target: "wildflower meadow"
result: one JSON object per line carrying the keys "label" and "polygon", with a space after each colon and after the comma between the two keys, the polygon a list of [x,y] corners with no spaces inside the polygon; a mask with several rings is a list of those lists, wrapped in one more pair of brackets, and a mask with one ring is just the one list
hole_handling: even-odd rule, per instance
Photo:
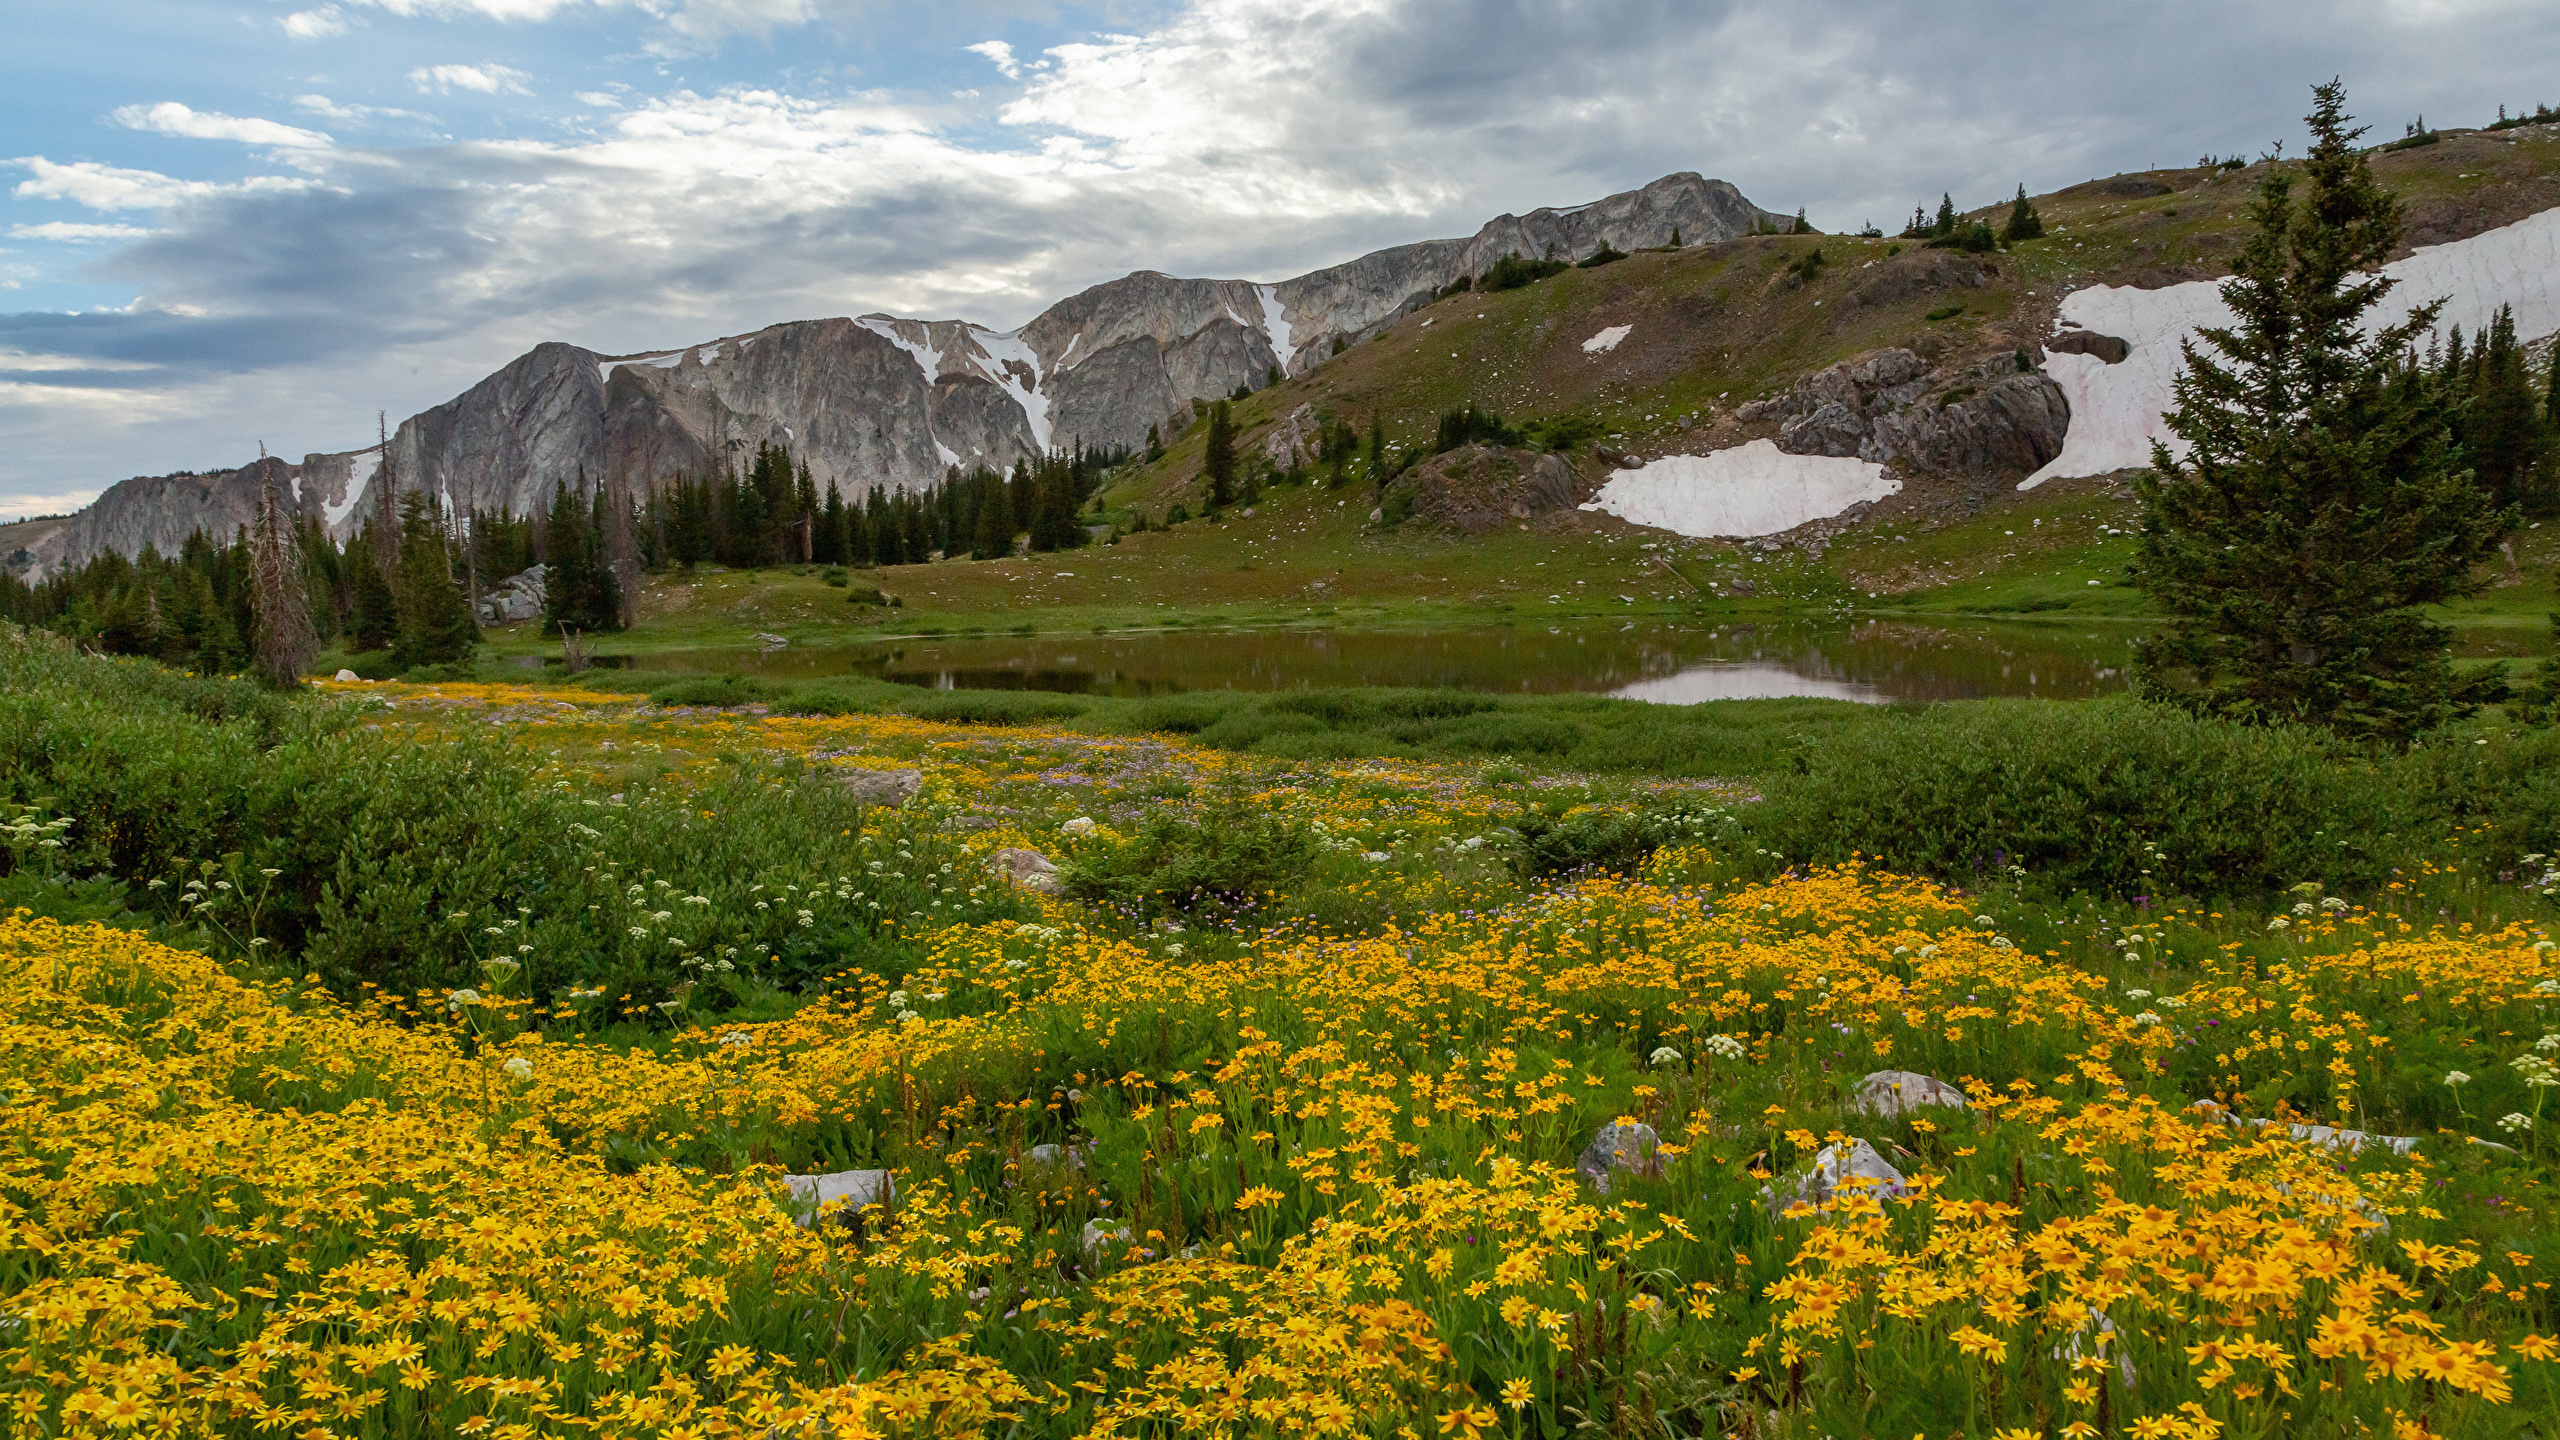
{"label": "wildflower meadow", "polygon": [[[1770,853],[1733,822],[1749,787],[1540,774],[1505,762],[1271,761],[1154,737],[660,707],[620,696],[461,685],[343,687],[339,744],[512,756],[524,791],[557,796],[567,849],[479,890],[438,889],[434,953],[389,965],[351,917],[400,845],[281,899],[303,873],[240,848],[130,877],[136,909],[92,919],[27,905],[0,924],[0,1404],[14,1435],[1349,1436],[2548,1436],[2560,1428],[2551,1093],[2560,1083],[2560,983],[2545,857],[2501,871],[2461,847],[2354,895],[2311,881],[2253,906],[1947,883]],[[17,877],[178,851],[58,794],[6,830]],[[800,795],[851,771],[917,769],[915,798],[842,815]],[[718,839],[763,798],[806,824],[731,866]],[[1028,848],[1057,864],[1054,884],[1018,885],[989,861]],[[1216,848],[1242,816],[1274,828],[1253,847]],[[852,1173],[868,1188],[838,1202],[804,1178]],[[1610,825],[1642,812],[1647,839],[1613,851]]]}

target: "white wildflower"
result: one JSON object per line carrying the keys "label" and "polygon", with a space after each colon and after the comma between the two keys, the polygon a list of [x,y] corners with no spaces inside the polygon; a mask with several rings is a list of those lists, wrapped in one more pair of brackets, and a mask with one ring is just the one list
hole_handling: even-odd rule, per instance
{"label": "white wildflower", "polygon": [[513,1079],[520,1081],[532,1079],[534,1071],[533,1063],[524,1056],[516,1056],[508,1059],[502,1067],[504,1073]]}
{"label": "white wildflower", "polygon": [[1650,1063],[1657,1068],[1680,1064],[1684,1057],[1678,1049],[1665,1045],[1654,1050],[1649,1057]]}
{"label": "white wildflower", "polygon": [[2471,1081],[2473,1077],[2466,1073],[2458,1070],[2447,1072],[2443,1082],[2449,1087],[2458,1087]]}
{"label": "white wildflower", "polygon": [[2500,1129],[2511,1134],[2531,1130],[2533,1126],[2533,1120],[2528,1116],[2519,1112],[2510,1112],[2497,1122]]}
{"label": "white wildflower", "polygon": [[1734,1036],[1720,1034],[1707,1037],[1702,1043],[1705,1049],[1718,1057],[1730,1060],[1739,1060],[1747,1054],[1748,1048],[1745,1042]]}

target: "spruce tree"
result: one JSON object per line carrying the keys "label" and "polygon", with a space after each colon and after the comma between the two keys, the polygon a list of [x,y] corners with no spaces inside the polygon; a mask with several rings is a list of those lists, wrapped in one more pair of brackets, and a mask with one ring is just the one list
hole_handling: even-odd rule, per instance
{"label": "spruce tree", "polygon": [[1201,474],[1206,486],[1208,508],[1214,513],[1234,503],[1237,468],[1234,428],[1227,401],[1218,401],[1210,410],[1208,431],[1205,439]]}
{"label": "spruce tree", "polygon": [[2022,183],[2018,187],[2011,210],[1999,238],[2005,244],[2043,237],[2044,229],[2040,216],[2028,199]]}
{"label": "spruce tree", "polygon": [[396,642],[398,630],[395,597],[376,557],[379,553],[375,529],[370,523],[348,546],[348,567],[350,590],[349,649],[356,653],[385,649]]}
{"label": "spruce tree", "polygon": [[2473,358],[2469,400],[2462,422],[2462,436],[2479,484],[2495,504],[2534,507],[2546,485],[2545,469],[2550,460],[2550,436],[2516,336],[2511,307],[2502,305]]}
{"label": "spruce tree", "polygon": [[2457,682],[2449,661],[2449,633],[2415,608],[2469,592],[2471,572],[2515,522],[2478,488],[2451,440],[2445,404],[2428,377],[2402,364],[2409,345],[2435,321],[2433,303],[2365,335],[2362,320],[2394,284],[2377,272],[2401,236],[2399,204],[2372,178],[2335,81],[2315,88],[2314,146],[2299,168],[2308,193],[2297,206],[2291,168],[2271,165],[2249,208],[2254,230],[2220,292],[2238,320],[2188,343],[2168,427],[2191,448],[2182,460],[2155,444],[2153,469],[2135,482],[2145,517],[2133,577],[2171,623],[2136,649],[2146,692],[2203,712],[2267,723],[2304,723],[2400,743],[2461,713],[2489,687]]}
{"label": "spruce tree", "polygon": [[405,668],[467,660],[478,640],[477,626],[453,577],[441,520],[422,490],[411,490],[402,498],[400,553],[394,593],[398,630],[392,659]]}
{"label": "spruce tree", "polygon": [[1954,236],[1959,229],[1960,217],[1952,202],[1951,193],[1942,193],[1942,201],[1930,231],[1934,237],[1943,238]]}

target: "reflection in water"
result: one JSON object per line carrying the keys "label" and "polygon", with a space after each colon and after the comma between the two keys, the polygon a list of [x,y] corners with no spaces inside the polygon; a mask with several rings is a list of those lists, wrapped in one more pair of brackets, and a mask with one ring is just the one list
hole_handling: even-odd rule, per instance
{"label": "reflection in water", "polygon": [[1722,699],[1825,698],[1880,704],[1895,698],[1870,686],[1804,675],[1776,664],[1720,662],[1688,669],[1672,676],[1637,682],[1608,692],[1617,697],[1662,704],[1687,705]]}
{"label": "reflection in water", "polygon": [[854,674],[932,688],[1013,689],[1140,698],[1189,690],[1405,686],[1527,693],[1601,693],[1677,705],[1729,698],[1818,697],[1873,702],[2019,696],[2080,698],[2120,688],[2132,632],[2086,626],[1950,624],[1881,619],[1842,626],[1591,623],[1443,630],[1168,630],[1063,636],[1007,635],[914,638],[829,648],[698,651],[648,657],[648,667],[803,679]]}

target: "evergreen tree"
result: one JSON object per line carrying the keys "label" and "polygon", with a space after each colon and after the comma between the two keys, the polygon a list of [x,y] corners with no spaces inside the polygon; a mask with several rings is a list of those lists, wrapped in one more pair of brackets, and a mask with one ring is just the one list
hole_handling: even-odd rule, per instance
{"label": "evergreen tree", "polygon": [[1201,474],[1207,490],[1207,506],[1214,513],[1234,503],[1237,474],[1237,458],[1235,448],[1235,431],[1227,401],[1219,401],[1210,409],[1208,433],[1205,439]]}
{"label": "evergreen tree", "polygon": [[348,565],[350,589],[349,650],[358,653],[384,649],[397,642],[398,628],[395,597],[379,563],[375,528],[370,524],[349,544]]}
{"label": "evergreen tree", "polygon": [[1013,520],[1008,488],[999,476],[988,475],[980,481],[971,557],[982,560],[1005,558],[1011,555],[1016,528]]}
{"label": "evergreen tree", "polygon": [[2473,357],[2469,383],[2469,401],[2462,420],[2462,437],[2478,483],[2495,504],[2537,508],[2546,488],[2551,439],[2517,339],[2511,307],[2502,306]]}
{"label": "evergreen tree", "polygon": [[604,548],[600,514],[604,496],[582,496],[583,472],[580,487],[556,486],[547,529],[546,621],[553,629],[598,632],[620,629],[621,593]]}
{"label": "evergreen tree", "polygon": [[478,640],[478,631],[453,576],[441,519],[422,490],[412,490],[402,497],[400,555],[394,592],[398,631],[392,659],[405,668],[467,660]]}
{"label": "evergreen tree", "polygon": [[2002,243],[2013,243],[2042,237],[2044,229],[2040,216],[2028,199],[2021,183],[2000,236]]}
{"label": "evergreen tree", "polygon": [[1368,455],[1367,478],[1373,497],[1382,495],[1388,480],[1387,468],[1388,464],[1382,417],[1373,416],[1367,447]]}
{"label": "evergreen tree", "polygon": [[1960,217],[1952,202],[1951,193],[1942,193],[1942,201],[1936,216],[1930,227],[1930,234],[1937,238],[1949,238],[1959,233]]}
{"label": "evergreen tree", "polygon": [[2471,590],[2470,573],[2514,523],[2514,512],[2495,507],[2459,462],[2440,393],[2401,363],[2407,348],[2436,318],[2433,304],[2363,336],[2360,321],[2394,284],[2375,272],[2401,236],[2399,205],[2372,177],[2344,113],[2342,85],[2315,87],[2314,147],[2300,167],[2309,193],[2297,207],[2288,167],[2271,166],[2250,207],[2255,229],[2220,292],[2239,320],[2188,343],[2168,425],[2191,449],[2182,461],[2155,445],[2153,469],[2136,482],[2145,518],[2133,575],[2171,624],[2136,649],[2146,691],[2205,712],[2270,723],[2301,722],[2401,742],[2464,711],[2484,687],[2457,683],[2449,663],[2449,632],[2415,609]]}
{"label": "evergreen tree", "polygon": [[1147,429],[1144,454],[1145,462],[1152,463],[1161,459],[1164,453],[1157,425],[1151,423]]}

